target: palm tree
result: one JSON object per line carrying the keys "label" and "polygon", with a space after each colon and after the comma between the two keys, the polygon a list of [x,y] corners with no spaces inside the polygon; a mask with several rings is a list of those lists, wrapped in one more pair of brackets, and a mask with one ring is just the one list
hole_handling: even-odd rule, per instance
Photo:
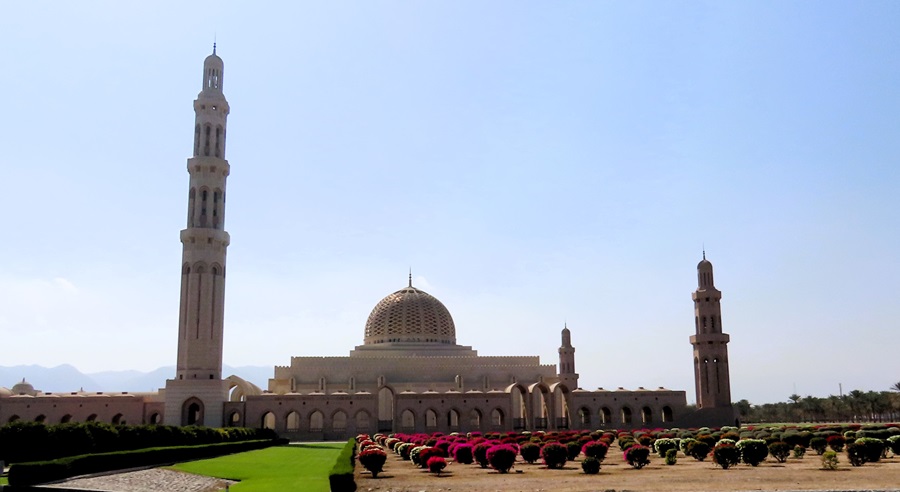
{"label": "palm tree", "polygon": [[900,392],[900,382],[895,382],[890,388],[891,392],[892,391]]}

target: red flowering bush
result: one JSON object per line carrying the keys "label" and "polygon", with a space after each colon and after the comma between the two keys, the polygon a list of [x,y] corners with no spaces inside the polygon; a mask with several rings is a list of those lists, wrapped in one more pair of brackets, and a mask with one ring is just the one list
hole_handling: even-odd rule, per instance
{"label": "red flowering bush", "polygon": [[475,461],[483,468],[487,468],[489,462],[487,458],[487,451],[494,445],[488,442],[483,442],[476,445],[473,451]]}
{"label": "red flowering bush", "polygon": [[513,446],[506,444],[498,444],[489,448],[486,453],[486,457],[491,466],[492,467],[501,473],[507,473],[514,463],[518,452]]}
{"label": "red flowering bush", "polygon": [[447,466],[446,460],[442,457],[437,456],[433,456],[428,459],[427,463],[427,467],[430,472],[440,475],[441,471]]}
{"label": "red flowering bush", "polygon": [[717,444],[713,450],[713,461],[723,469],[727,469],[730,467],[739,463],[741,459],[741,450],[739,449],[733,444],[729,442]]}
{"label": "red flowering bush", "polygon": [[359,462],[371,473],[373,478],[377,478],[377,476],[382,470],[387,457],[385,452],[377,448],[370,448],[361,452],[358,456]]}
{"label": "red flowering bush", "polygon": [[445,458],[446,454],[443,450],[437,447],[427,447],[419,452],[418,457],[418,461],[422,468],[427,468],[427,464],[428,460],[432,457],[438,457]]}
{"label": "red flowering bush", "polygon": [[833,435],[826,438],[828,446],[832,448],[835,452],[839,452],[843,451],[846,441],[846,439],[841,435]]}
{"label": "red flowering bush", "polygon": [[582,451],[585,457],[591,457],[596,459],[601,462],[605,459],[608,451],[608,444],[602,441],[593,441],[583,444]]}
{"label": "red flowering bush", "polygon": [[474,462],[473,446],[469,444],[457,444],[454,449],[454,458],[458,463],[463,464],[470,464]]}

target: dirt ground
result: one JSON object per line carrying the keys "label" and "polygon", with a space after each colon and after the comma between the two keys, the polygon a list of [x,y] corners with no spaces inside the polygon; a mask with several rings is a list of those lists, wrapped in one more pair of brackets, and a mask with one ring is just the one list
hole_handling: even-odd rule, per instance
{"label": "dirt ground", "polygon": [[501,474],[491,469],[482,469],[477,464],[465,465],[450,462],[441,476],[436,476],[389,452],[383,472],[375,479],[362,467],[357,465],[357,490],[362,492],[513,491],[525,492],[600,491],[798,491],[802,490],[839,491],[900,491],[900,457],[891,457],[876,463],[868,463],[860,467],[851,467],[844,454],[840,454],[839,468],[834,471],[821,470],[821,458],[812,452],[801,459],[791,458],[782,464],[770,459],[756,467],[742,464],[726,470],[719,468],[709,460],[701,462],[680,455],[676,466],[666,466],[662,458],[651,456],[651,464],[639,470],[631,468],[622,458],[621,453],[611,450],[597,475],[587,475],[582,472],[579,459],[560,470],[551,470],[538,463],[530,465],[519,460],[509,474]]}

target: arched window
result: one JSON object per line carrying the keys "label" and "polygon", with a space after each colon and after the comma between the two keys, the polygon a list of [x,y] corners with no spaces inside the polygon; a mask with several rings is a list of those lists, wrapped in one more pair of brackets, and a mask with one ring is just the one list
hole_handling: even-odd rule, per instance
{"label": "arched window", "polygon": [[671,422],[674,420],[673,417],[672,409],[668,406],[664,406],[662,409],[662,413],[661,414],[663,423],[664,422]]}
{"label": "arched window", "polygon": [[601,424],[610,424],[612,420],[611,414],[611,410],[607,407],[603,407],[600,412],[600,416]]}
{"label": "arched window", "polygon": [[228,420],[227,425],[233,427],[237,427],[241,425],[241,413],[238,411],[232,411],[229,416]]}
{"label": "arched window", "polygon": [[591,423],[591,416],[590,411],[587,407],[583,407],[578,410],[579,420],[581,426],[589,426]]}
{"label": "arched window", "polygon": [[336,432],[342,432],[346,430],[347,424],[347,415],[344,411],[338,410],[332,417],[332,430]]}
{"label": "arched window", "polygon": [[97,415],[95,414],[91,414],[86,418],[86,422],[92,422],[96,421],[97,417]]}
{"label": "arched window", "polygon": [[285,426],[287,431],[298,431],[300,428],[300,421],[301,419],[299,414],[295,411],[291,411],[286,417],[286,424]]}
{"label": "arched window", "polygon": [[309,419],[310,423],[310,432],[319,432],[323,431],[324,425],[324,414],[320,411],[316,410],[311,414]]}
{"label": "arched window", "polygon": [[218,125],[216,129],[215,142],[215,157],[221,157],[221,143],[220,145],[222,134],[222,127]]}
{"label": "arched window", "polygon": [[477,409],[473,409],[469,415],[469,424],[472,429],[480,429],[481,423],[482,413]]}
{"label": "arched window", "polygon": [[208,157],[210,154],[210,141],[211,129],[210,125],[206,125],[204,130],[205,134],[205,139],[203,155]]}
{"label": "arched window", "polygon": [[198,123],[195,127],[195,131],[194,150],[193,155],[198,157],[200,150],[201,127]]}
{"label": "arched window", "polygon": [[9,423],[15,422],[19,420],[21,418],[17,415],[13,415],[9,417],[8,422]]}
{"label": "arched window", "polygon": [[46,416],[42,414],[35,417],[34,421],[38,423],[44,423],[46,419]]}
{"label": "arched window", "polygon": [[425,422],[426,428],[432,428],[432,429],[437,427],[437,415],[435,411],[431,409],[427,409],[425,415]]}
{"label": "arched window", "polygon": [[111,423],[115,425],[124,425],[125,423],[123,416],[120,412],[112,418]]}
{"label": "arched window", "polygon": [[415,415],[410,409],[405,409],[401,414],[401,426],[406,429],[415,429]]}
{"label": "arched window", "polygon": [[71,415],[67,414],[60,419],[60,423],[68,423],[71,421],[72,417]]}
{"label": "arched window", "polygon": [[454,429],[459,427],[459,420],[460,416],[458,411],[454,409],[450,409],[447,415],[448,427]]}
{"label": "arched window", "polygon": [[270,429],[274,430],[276,425],[276,418],[273,412],[267,412],[261,417],[260,427],[266,429]]}
{"label": "arched window", "polygon": [[651,408],[647,406],[645,406],[641,409],[641,413],[642,423],[647,424],[652,422],[653,421]]}
{"label": "arched window", "polygon": [[621,412],[621,419],[623,424],[631,424],[632,422],[632,410],[628,407],[622,407]]}
{"label": "arched window", "polygon": [[505,416],[503,411],[499,408],[495,408],[491,413],[491,422],[492,426],[499,428],[505,426]]}

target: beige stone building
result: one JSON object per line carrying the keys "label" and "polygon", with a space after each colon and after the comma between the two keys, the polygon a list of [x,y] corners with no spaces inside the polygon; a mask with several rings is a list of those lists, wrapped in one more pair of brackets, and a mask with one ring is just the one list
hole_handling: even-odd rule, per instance
{"label": "beige stone building", "polygon": [[647,389],[584,390],[579,388],[570,329],[562,328],[558,364],[542,364],[537,355],[479,356],[474,348],[457,344],[456,328],[449,310],[437,299],[412,285],[411,275],[407,285],[379,301],[366,320],[362,345],[354,347],[346,357],[293,357],[287,366],[276,366],[266,391],[236,376],[222,377],[226,252],[230,239],[225,229],[226,180],[231,169],[225,157],[227,118],[230,108],[223,91],[224,64],[214,51],[204,62],[201,92],[194,102],[195,120],[192,156],[186,161],[189,178],[187,224],[180,237],[183,246],[176,374],[156,393],[42,393],[24,381],[8,389],[0,387],[0,424],[21,419],[53,423],[97,420],[114,423],[160,423],[184,425],[268,427],[296,439],[339,439],[362,432],[449,432],[664,427],[686,423],[712,425],[733,424],[727,356],[728,335],[721,332],[720,292],[713,286],[712,265],[705,257],[698,267],[698,289],[693,295],[695,307],[694,364],[698,412],[687,412],[685,391],[661,388]]}

